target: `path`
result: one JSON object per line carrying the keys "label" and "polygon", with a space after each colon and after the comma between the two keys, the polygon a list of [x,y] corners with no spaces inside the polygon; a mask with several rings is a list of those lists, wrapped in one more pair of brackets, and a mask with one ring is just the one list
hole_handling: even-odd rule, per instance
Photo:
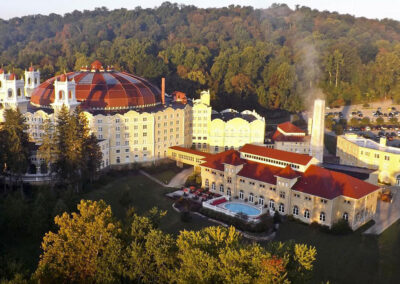
{"label": "path", "polygon": [[371,234],[378,235],[380,234],[394,223],[400,218],[400,190],[395,187],[391,187],[391,189],[394,194],[392,203],[384,202],[379,200],[377,205],[376,214],[374,218],[375,224],[363,233],[366,234]]}
{"label": "path", "polygon": [[138,171],[143,175],[147,177],[158,184],[164,187],[178,188],[183,187],[187,179],[193,172],[193,167],[190,168],[186,169],[185,169],[180,172],[174,176],[168,184],[166,184],[151,175],[143,170]]}
{"label": "path", "polygon": [[173,177],[170,181],[167,186],[169,187],[178,188],[184,186],[187,179],[193,172],[193,167],[190,167],[190,168],[182,170],[182,171]]}
{"label": "path", "polygon": [[140,174],[141,174],[147,177],[158,184],[164,187],[167,187],[167,185],[156,178],[152,176],[146,172],[142,170],[139,170]]}

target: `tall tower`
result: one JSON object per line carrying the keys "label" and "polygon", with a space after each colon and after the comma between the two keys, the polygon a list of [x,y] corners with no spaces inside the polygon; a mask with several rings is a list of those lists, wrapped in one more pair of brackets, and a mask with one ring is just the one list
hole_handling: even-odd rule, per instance
{"label": "tall tower", "polygon": [[75,79],[69,80],[67,76],[68,75],[62,74],[58,79],[54,81],[54,103],[53,101],[52,106],[57,112],[64,104],[71,111],[73,111],[75,107],[80,104],[78,103],[76,99],[76,90],[75,88],[76,84],[74,80]]}
{"label": "tall tower", "polygon": [[310,155],[314,157],[322,163],[323,161],[324,139],[324,132],[325,104],[325,100],[320,99],[316,99],[314,102],[313,116],[312,121],[311,132]]}
{"label": "tall tower", "polygon": [[39,70],[35,70],[31,64],[27,72],[25,69],[25,88],[24,86],[25,95],[26,97],[30,97],[35,88],[36,88],[39,86],[40,82],[40,74]]}

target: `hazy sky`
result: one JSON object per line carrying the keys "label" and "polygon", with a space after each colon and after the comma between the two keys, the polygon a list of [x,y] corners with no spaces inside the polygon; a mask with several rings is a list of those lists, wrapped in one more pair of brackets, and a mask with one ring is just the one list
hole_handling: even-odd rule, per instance
{"label": "hazy sky", "polygon": [[[200,7],[217,7],[228,6],[232,4],[251,6],[258,8],[267,8],[273,3],[287,3],[292,9],[297,4],[306,6],[320,10],[336,11],[340,13],[346,13],[357,16],[363,16],[369,18],[390,18],[400,20],[400,0],[279,0],[248,0],[244,1],[236,0],[169,0],[173,3],[191,4]],[[46,14],[53,13],[62,14],[76,10],[82,10],[86,9],[91,10],[96,7],[106,6],[110,9],[120,8],[122,7],[132,9],[138,6],[146,8],[152,8],[158,6],[165,1],[147,0],[0,0],[0,18],[7,19],[14,17],[35,14]]]}

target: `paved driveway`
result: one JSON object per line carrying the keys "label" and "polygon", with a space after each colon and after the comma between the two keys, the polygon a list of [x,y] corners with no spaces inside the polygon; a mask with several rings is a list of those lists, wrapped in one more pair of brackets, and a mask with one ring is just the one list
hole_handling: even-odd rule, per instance
{"label": "paved driveway", "polygon": [[374,218],[375,224],[370,228],[363,233],[366,234],[373,234],[378,235],[380,234],[400,218],[400,189],[397,187],[391,187],[391,189],[394,194],[392,203],[384,202],[379,200],[377,206],[376,214]]}
{"label": "paved driveway", "polygon": [[170,187],[178,188],[183,187],[188,177],[192,174],[194,170],[193,167],[191,167],[186,169],[185,169],[173,177],[167,186]]}

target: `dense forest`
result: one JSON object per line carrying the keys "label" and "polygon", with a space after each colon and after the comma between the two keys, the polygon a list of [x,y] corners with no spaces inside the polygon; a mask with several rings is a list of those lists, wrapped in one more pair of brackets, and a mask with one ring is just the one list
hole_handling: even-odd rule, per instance
{"label": "dense forest", "polygon": [[97,8],[92,11],[75,11],[62,16],[54,14],[47,16],[37,15],[0,21],[0,62],[7,69],[22,75],[22,70],[31,64],[41,69],[43,80],[57,73],[78,69],[97,58],[107,65],[145,77],[158,85],[162,76],[167,77],[167,91],[181,90],[193,97],[202,89],[208,88],[212,91],[214,107],[218,109],[229,107],[242,108],[254,108],[260,111],[267,109],[285,109],[291,111],[298,111],[306,108],[309,98],[316,96],[325,96],[331,106],[390,98],[400,102],[400,83],[399,79],[400,61],[400,22],[386,19],[380,21],[344,15],[297,6],[294,11],[284,4],[274,4],[268,9],[234,6],[204,9],[166,2],[154,9],[122,9],[110,11],[105,8]]}

